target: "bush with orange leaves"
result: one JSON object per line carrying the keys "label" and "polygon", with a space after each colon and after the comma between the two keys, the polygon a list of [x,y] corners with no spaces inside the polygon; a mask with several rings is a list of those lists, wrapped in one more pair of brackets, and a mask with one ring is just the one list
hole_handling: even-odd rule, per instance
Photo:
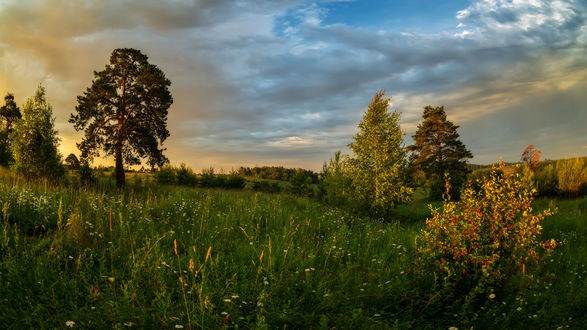
{"label": "bush with orange leaves", "polygon": [[426,226],[416,238],[416,247],[418,255],[417,270],[424,271],[433,269],[436,278],[442,278],[444,284],[467,290],[475,287],[489,285],[498,285],[513,275],[518,274],[529,276],[539,267],[542,258],[549,255],[560,242],[554,240],[540,241],[542,231],[541,222],[545,216],[553,215],[553,211],[549,210],[534,214],[531,206],[533,190],[525,188],[520,177],[516,174],[510,175],[500,175],[503,165],[494,166],[490,175],[479,183],[480,190],[471,189],[471,183],[464,191],[459,202],[450,201],[450,186],[447,181],[444,205],[441,210],[430,206],[433,216],[426,221]]}

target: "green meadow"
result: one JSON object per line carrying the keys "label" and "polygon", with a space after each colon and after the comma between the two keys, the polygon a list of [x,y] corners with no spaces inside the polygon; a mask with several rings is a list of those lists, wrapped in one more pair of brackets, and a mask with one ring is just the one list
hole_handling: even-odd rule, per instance
{"label": "green meadow", "polygon": [[342,328],[517,328],[578,329],[587,327],[587,198],[570,200],[540,199],[535,202],[535,209],[558,207],[558,213],[543,220],[543,237],[565,241],[546,262],[545,268],[530,281],[513,278],[486,300],[464,303],[437,290],[432,277],[419,281],[412,275],[415,259],[415,238],[429,214],[426,203],[418,200],[393,210],[392,220],[385,221],[360,217],[309,199],[286,194],[271,194],[251,191],[131,184],[123,192],[107,188],[80,188],[72,184],[59,186],[21,181],[4,171],[0,183],[1,220],[0,227],[0,328],[64,328],[70,326],[82,328],[315,328],[319,329]]}

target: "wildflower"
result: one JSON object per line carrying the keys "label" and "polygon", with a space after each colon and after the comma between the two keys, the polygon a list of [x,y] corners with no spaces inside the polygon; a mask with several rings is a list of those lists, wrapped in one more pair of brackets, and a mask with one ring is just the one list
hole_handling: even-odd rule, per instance
{"label": "wildflower", "polygon": [[222,313],[221,311],[221,315],[227,315],[228,313],[223,311]]}
{"label": "wildflower", "polygon": [[519,307],[518,306],[517,311],[521,311],[522,309],[523,308]]}
{"label": "wildflower", "polygon": [[182,325],[176,324],[175,327],[176,329],[180,329],[185,327]]}
{"label": "wildflower", "polygon": [[74,321],[68,320],[69,321],[65,321],[67,322],[65,323],[67,327],[74,327],[75,323]]}
{"label": "wildflower", "polygon": [[132,327],[136,324],[133,322],[126,322],[125,321],[124,326],[128,327]]}
{"label": "wildflower", "polygon": [[495,298],[495,294],[491,293],[489,296],[490,299],[494,299]]}
{"label": "wildflower", "polygon": [[453,326],[448,328],[450,330],[458,330],[458,328]]}
{"label": "wildflower", "polygon": [[231,302],[231,299],[224,299],[224,302],[229,303]]}

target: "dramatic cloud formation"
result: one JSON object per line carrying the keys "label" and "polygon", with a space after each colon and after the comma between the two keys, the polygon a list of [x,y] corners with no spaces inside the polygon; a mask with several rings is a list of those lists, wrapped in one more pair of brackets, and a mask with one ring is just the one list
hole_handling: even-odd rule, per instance
{"label": "dramatic cloud formation", "polygon": [[[337,149],[345,150],[372,95],[381,88],[386,88],[394,109],[402,112],[402,127],[406,130],[408,144],[426,104],[445,105],[450,119],[461,125],[461,137],[475,155],[474,163],[488,163],[500,158],[517,161],[525,146],[532,143],[542,150],[544,157],[555,158],[586,153],[587,136],[585,132],[587,95],[587,3],[576,0],[488,0],[465,2],[460,11],[442,12],[426,18],[430,21],[455,23],[431,31],[407,25],[402,31],[397,28],[409,15],[375,1],[360,2],[284,0],[280,1],[142,0],[61,1],[57,0],[0,1],[0,93],[14,92],[19,103],[32,94],[39,82],[47,86],[49,99],[54,105],[64,153],[74,152],[80,137],[67,122],[79,95],[90,85],[93,71],[103,69],[114,47],[140,48],[171,80],[175,102],[170,110],[169,125],[171,136],[166,143],[171,162],[185,162],[194,168],[273,164],[317,169]],[[363,25],[342,14],[352,6],[378,6],[394,24],[391,30],[383,20]]]}

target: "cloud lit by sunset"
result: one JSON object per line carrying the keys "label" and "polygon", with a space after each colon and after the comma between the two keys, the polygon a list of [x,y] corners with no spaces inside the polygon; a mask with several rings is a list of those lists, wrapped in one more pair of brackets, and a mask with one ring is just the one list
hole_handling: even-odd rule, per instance
{"label": "cloud lit by sunset", "polygon": [[587,87],[587,4],[583,1],[562,0],[346,1],[202,1],[180,0],[70,1],[46,0],[24,1],[0,0],[0,94],[13,93],[19,106],[42,84],[47,88],[47,99],[52,103],[63,154],[78,153],[76,145],[82,138],[67,121],[77,103],[76,97],[91,85],[93,71],[102,71],[113,49],[126,46],[142,50],[170,79],[174,103],[169,110],[167,154],[172,163],[184,162],[195,169],[264,165],[279,165],[317,170],[338,149],[345,151],[373,94],[383,87],[392,98],[392,109],[402,113],[402,125],[409,145],[425,105],[444,106],[450,119],[460,126],[461,139],[475,155],[471,162],[481,164],[497,161],[501,155],[505,161],[518,161],[524,147],[532,143],[542,150],[543,157],[552,159],[585,154]]}

